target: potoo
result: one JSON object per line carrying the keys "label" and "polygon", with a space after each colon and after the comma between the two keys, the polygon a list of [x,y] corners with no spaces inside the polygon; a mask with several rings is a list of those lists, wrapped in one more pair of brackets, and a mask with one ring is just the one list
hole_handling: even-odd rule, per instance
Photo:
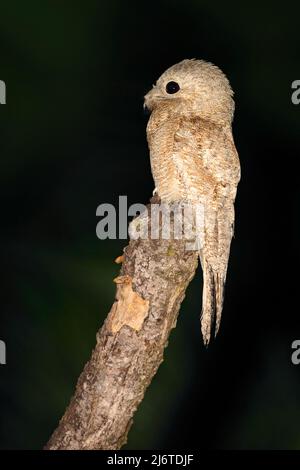
{"label": "potoo", "polygon": [[199,251],[199,256],[203,272],[203,286],[201,328],[205,345],[210,341],[213,327],[216,335],[219,329],[222,311],[226,276],[231,241],[234,228],[234,204],[238,183],[240,179],[240,165],[232,134],[232,123],[234,111],[233,93],[227,78],[219,68],[212,64],[201,60],[184,60],[166,70],[145,97],[145,105],[151,113],[147,127],[147,136],[150,152],[151,166],[157,194],[163,203],[186,202],[192,205],[202,203],[204,210],[204,223],[203,244]]}

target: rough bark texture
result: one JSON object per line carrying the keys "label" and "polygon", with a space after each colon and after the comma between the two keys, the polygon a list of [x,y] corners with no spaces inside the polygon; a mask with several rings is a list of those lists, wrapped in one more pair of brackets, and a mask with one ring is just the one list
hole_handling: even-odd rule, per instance
{"label": "rough bark texture", "polygon": [[132,423],[133,416],[161,362],[171,329],[175,327],[179,309],[187,287],[195,273],[198,257],[196,251],[185,251],[186,240],[141,240],[131,240],[124,252],[123,263],[120,275],[115,281],[117,286],[116,299],[104,324],[97,334],[97,343],[90,360],[86,365],[78,381],[75,393],[57,428],[45,448],[50,450],[83,449],[118,449],[126,443],[127,435]]}

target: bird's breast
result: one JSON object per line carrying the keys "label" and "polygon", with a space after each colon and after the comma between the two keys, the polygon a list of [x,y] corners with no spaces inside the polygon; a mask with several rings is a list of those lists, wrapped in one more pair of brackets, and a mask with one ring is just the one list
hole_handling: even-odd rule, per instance
{"label": "bird's breast", "polygon": [[151,167],[156,189],[158,194],[162,200],[169,202],[181,200],[197,200],[206,193],[211,190],[213,182],[209,173],[205,168],[205,162],[199,155],[199,149],[195,143],[195,139],[190,130],[183,129],[178,120],[171,119],[155,126],[153,122],[148,127],[147,134],[150,152]]}

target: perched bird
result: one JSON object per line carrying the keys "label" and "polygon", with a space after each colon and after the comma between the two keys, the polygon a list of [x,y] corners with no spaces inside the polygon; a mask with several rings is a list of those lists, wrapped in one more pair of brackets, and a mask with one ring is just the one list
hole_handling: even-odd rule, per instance
{"label": "perched bird", "polygon": [[233,92],[226,77],[218,67],[202,60],[191,59],[182,61],[166,70],[145,96],[144,106],[151,112],[147,127],[147,137],[150,153],[151,166],[156,191],[162,202],[167,203],[186,201],[192,205],[201,202],[204,208],[204,223],[203,246],[198,252],[203,272],[203,289],[201,327],[204,343],[209,344],[213,328],[216,336],[219,328],[223,304],[224,290],[231,241],[234,228],[234,204],[238,183],[240,179],[240,165],[232,134],[232,123],[234,112]]}

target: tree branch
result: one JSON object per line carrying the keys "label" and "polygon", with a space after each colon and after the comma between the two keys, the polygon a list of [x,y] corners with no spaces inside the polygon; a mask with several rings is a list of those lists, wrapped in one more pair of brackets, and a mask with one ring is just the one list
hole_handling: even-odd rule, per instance
{"label": "tree branch", "polygon": [[168,341],[171,329],[175,327],[179,309],[187,287],[194,275],[198,262],[197,251],[186,251],[185,240],[163,240],[160,233],[159,240],[131,240],[124,252],[123,263],[120,275],[115,281],[117,286],[116,299],[101,329],[97,334],[97,343],[90,360],[86,365],[78,380],[75,393],[64,415],[45,448],[50,450],[93,449],[118,449],[126,443],[128,432],[132,424],[132,418],[163,358],[163,353]]}

